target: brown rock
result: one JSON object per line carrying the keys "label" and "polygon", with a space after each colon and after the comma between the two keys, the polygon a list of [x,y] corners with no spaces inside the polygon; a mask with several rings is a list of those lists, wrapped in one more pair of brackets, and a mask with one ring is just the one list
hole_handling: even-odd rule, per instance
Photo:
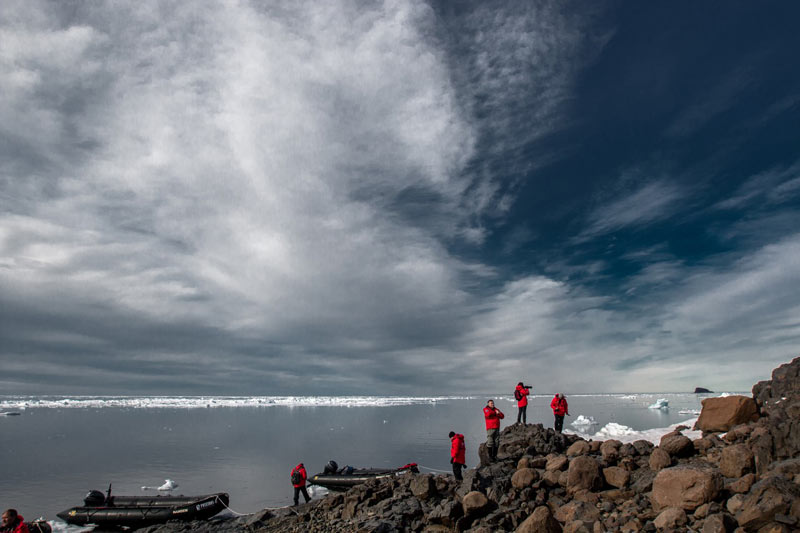
{"label": "brown rock", "polygon": [[742,509],[745,496],[742,494],[735,494],[728,499],[725,505],[727,510],[732,514],[736,514]]}
{"label": "brown rock", "polygon": [[663,469],[657,474],[653,482],[651,498],[654,509],[658,510],[668,507],[677,507],[687,510],[693,510],[705,503],[712,501],[722,488],[722,480],[720,475],[712,469],[687,465]]}
{"label": "brown rock", "polygon": [[600,519],[600,512],[595,506],[586,502],[574,500],[559,507],[554,516],[560,522],[566,523],[575,521],[579,521],[591,524]]}
{"label": "brown rock", "polygon": [[596,460],[591,457],[583,455],[576,457],[570,462],[568,470],[567,489],[569,493],[574,493],[579,490],[586,489],[592,491],[602,488],[602,480],[599,466]]}
{"label": "brown rock", "polygon": [[660,442],[659,447],[666,452],[672,457],[689,457],[694,453],[695,449],[691,440],[680,433],[670,433],[662,437]]}
{"label": "brown rock", "polygon": [[630,472],[620,467],[608,467],[603,469],[603,475],[607,483],[612,486],[619,488],[624,488],[628,483],[630,479]]}
{"label": "brown rock", "polygon": [[566,523],[563,529],[563,533],[592,533],[593,529],[592,527],[588,526],[584,522],[576,520],[576,521]]}
{"label": "brown rock", "polygon": [[410,487],[412,494],[419,499],[425,500],[431,497],[435,492],[435,486],[432,474],[421,474],[413,477]]}
{"label": "brown rock", "polygon": [[462,501],[462,507],[465,515],[470,516],[475,516],[483,514],[487,511],[490,505],[490,501],[488,499],[483,493],[476,491],[472,491],[465,495]]}
{"label": "brown rock", "polygon": [[728,397],[708,398],[703,400],[701,413],[694,427],[705,432],[716,432],[727,431],[736,425],[758,420],[758,413],[755,401],[751,398],[744,396],[726,396]]}
{"label": "brown rock", "polygon": [[606,461],[610,463],[616,462],[619,457],[619,451],[622,444],[619,440],[610,439],[603,442],[600,446],[600,451],[602,458]]}
{"label": "brown rock", "polygon": [[554,487],[559,485],[559,478],[562,472],[556,471],[545,471],[545,473],[541,476],[546,485],[550,487]]}
{"label": "brown rock", "polygon": [[517,533],[562,533],[562,528],[558,521],[553,516],[548,506],[538,506],[528,518],[519,525],[515,531]]}
{"label": "brown rock", "polygon": [[719,468],[723,476],[731,478],[740,478],[745,474],[754,471],[754,454],[746,444],[737,444],[723,448]]}
{"label": "brown rock", "polygon": [[656,472],[671,465],[671,458],[669,454],[661,448],[657,447],[653,451],[650,456],[649,463],[650,469]]}
{"label": "brown rock", "polygon": [[563,487],[567,487],[569,478],[569,475],[567,471],[563,471],[559,472],[558,484]]}
{"label": "brown rock", "polygon": [[703,523],[701,533],[731,533],[736,527],[736,523],[732,516],[726,513],[717,513],[707,517]]}
{"label": "brown rock", "polygon": [[518,470],[512,475],[511,482],[513,487],[520,490],[530,486],[538,480],[539,476],[536,470],[529,468],[523,468]]}
{"label": "brown rock", "polygon": [[726,487],[730,492],[740,494],[747,493],[755,482],[756,480],[754,473],[749,473],[729,484]]}
{"label": "brown rock", "polygon": [[750,491],[744,498],[740,509],[736,514],[737,523],[749,531],[753,531],[765,525],[773,520],[777,514],[790,515],[793,509],[793,504],[800,500],[800,487],[785,478],[774,476],[770,476],[754,484]]}
{"label": "brown rock", "polygon": [[569,462],[567,456],[560,454],[549,456],[545,469],[547,471],[559,471],[564,470],[567,466]]}
{"label": "brown rock", "polygon": [[669,507],[660,512],[653,522],[658,530],[672,529],[676,529],[686,525],[688,521],[685,511],[681,508],[673,507]]}
{"label": "brown rock", "polygon": [[590,444],[583,440],[579,440],[570,445],[566,452],[568,457],[574,457],[580,455],[584,455],[590,452]]}
{"label": "brown rock", "polygon": [[530,462],[530,458],[526,456],[520,459],[517,464],[517,469],[527,468],[531,468]]}
{"label": "brown rock", "polygon": [[594,453],[595,452],[599,451],[601,444],[602,446],[602,441],[590,441],[589,444],[590,448],[590,452]]}

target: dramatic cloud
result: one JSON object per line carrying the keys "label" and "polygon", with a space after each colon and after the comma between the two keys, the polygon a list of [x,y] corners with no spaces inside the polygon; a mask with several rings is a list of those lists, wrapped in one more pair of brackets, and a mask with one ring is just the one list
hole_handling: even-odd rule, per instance
{"label": "dramatic cloud", "polygon": [[[746,159],[737,174],[719,162],[726,149],[702,151],[697,137],[732,109],[773,132],[776,147],[788,146],[780,121],[798,110],[789,88],[743,111],[738,106],[754,80],[770,79],[757,62],[724,73],[713,94],[681,95],[682,111],[669,117],[652,114],[654,146],[636,144],[623,134],[638,126],[624,115],[608,127],[608,139],[586,139],[582,134],[604,119],[601,95],[611,83],[603,60],[629,38],[630,23],[613,10],[569,8],[559,3],[452,6],[413,0],[310,2],[70,3],[35,1],[8,2],[0,14],[0,355],[4,393],[402,393],[496,391],[524,377],[567,391],[685,388],[712,371],[718,387],[750,383],[751,375],[787,358],[800,337],[796,321],[798,180],[796,154]],[[635,242],[604,246],[616,234],[634,235]],[[652,50],[688,58],[691,51]],[[607,160],[605,168],[574,163]]]}

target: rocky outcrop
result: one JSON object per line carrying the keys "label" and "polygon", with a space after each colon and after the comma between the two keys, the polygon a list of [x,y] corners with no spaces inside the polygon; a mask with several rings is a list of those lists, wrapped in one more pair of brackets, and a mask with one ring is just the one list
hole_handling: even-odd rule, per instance
{"label": "rocky outcrop", "polygon": [[[144,533],[319,533],[326,532],[389,533],[502,532],[537,533],[697,531],[705,533],[800,532],[800,464],[793,430],[780,427],[792,415],[793,394],[800,389],[800,358],[776,371],[777,381],[762,383],[753,388],[762,416],[756,421],[748,414],[714,426],[715,402],[703,403],[704,437],[693,441],[678,431],[663,437],[658,448],[645,441],[624,444],[617,441],[586,441],[537,425],[515,425],[501,431],[498,460],[466,471],[462,482],[455,481],[452,476],[413,474],[370,482],[298,507],[268,510],[242,517],[190,523],[172,523],[148,528]],[[713,431],[707,428],[731,425],[724,430]]]}
{"label": "rocky outcrop", "polygon": [[782,365],[773,371],[772,380],[760,382],[753,387],[753,397],[762,414],[769,420],[767,424],[772,441],[770,446],[772,455],[777,459],[800,456],[800,356],[789,363]]}
{"label": "rocky outcrop", "polygon": [[710,390],[702,387],[696,387],[694,391],[695,394],[706,393],[711,393],[714,392]]}

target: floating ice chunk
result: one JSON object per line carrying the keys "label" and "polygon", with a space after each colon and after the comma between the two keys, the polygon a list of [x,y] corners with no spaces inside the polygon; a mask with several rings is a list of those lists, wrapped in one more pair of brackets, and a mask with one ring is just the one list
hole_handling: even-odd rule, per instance
{"label": "floating ice chunk", "polygon": [[572,426],[577,427],[586,427],[594,425],[597,425],[597,423],[594,418],[595,417],[589,416],[579,415],[571,424]]}
{"label": "floating ice chunk", "polygon": [[692,409],[683,409],[679,411],[679,414],[694,415],[698,415],[700,414],[700,410]]}
{"label": "floating ice chunk", "polygon": [[180,486],[177,483],[170,479],[165,479],[165,483],[160,487],[146,486],[142,486],[141,489],[142,491],[151,490],[166,491],[170,491]]}
{"label": "floating ice chunk", "polygon": [[660,409],[665,410],[669,409],[669,404],[668,400],[664,398],[659,398],[661,399],[657,399],[655,403],[649,406],[649,409]]}
{"label": "floating ice chunk", "polygon": [[594,438],[598,440],[605,440],[609,438],[617,438],[622,436],[638,434],[639,432],[629,427],[614,422],[610,422],[595,434]]}
{"label": "floating ice chunk", "polygon": [[179,487],[177,483],[170,479],[165,479],[165,483],[156,490],[163,491],[169,491]]}

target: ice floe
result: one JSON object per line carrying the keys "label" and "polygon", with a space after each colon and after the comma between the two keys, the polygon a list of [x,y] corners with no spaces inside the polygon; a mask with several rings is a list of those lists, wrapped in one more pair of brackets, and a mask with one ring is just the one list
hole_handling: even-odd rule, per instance
{"label": "ice floe", "polygon": [[578,415],[574,421],[572,421],[570,425],[576,427],[587,427],[592,426],[598,424],[595,419],[591,416]]}
{"label": "ice floe", "polygon": [[663,398],[658,398],[656,402],[649,406],[649,409],[660,409],[664,410],[669,409],[669,402],[667,399]]}

